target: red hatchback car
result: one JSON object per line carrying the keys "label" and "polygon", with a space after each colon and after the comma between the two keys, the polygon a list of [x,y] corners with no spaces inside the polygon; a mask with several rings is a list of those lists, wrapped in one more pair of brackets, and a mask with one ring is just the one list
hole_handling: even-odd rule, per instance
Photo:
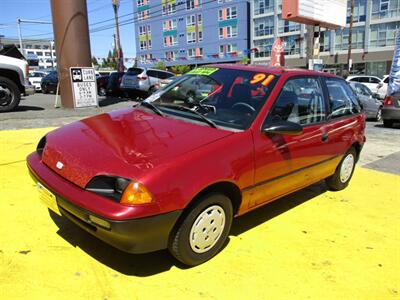
{"label": "red hatchback car", "polygon": [[341,190],[348,185],[364,142],[365,119],[357,99],[352,90],[344,80],[335,76],[314,71],[235,65],[213,65],[195,69],[158,91],[136,107],[100,115],[79,121],[53,131],[41,139],[35,152],[27,157],[29,172],[37,183],[41,198],[51,210],[67,218],[105,242],[130,253],[142,253],[167,248],[179,260],[188,265],[197,265],[211,258],[221,249],[229,233],[233,218],[274,200],[324,179],[330,189]]}

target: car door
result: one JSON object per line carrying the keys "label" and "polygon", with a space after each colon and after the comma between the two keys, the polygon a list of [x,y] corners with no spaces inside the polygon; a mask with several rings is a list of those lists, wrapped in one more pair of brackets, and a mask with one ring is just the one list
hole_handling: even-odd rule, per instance
{"label": "car door", "polygon": [[329,111],[326,130],[329,137],[327,144],[330,148],[331,154],[340,159],[347,151],[350,147],[355,135],[360,132],[364,132],[362,126],[364,126],[362,121],[363,117],[361,113],[362,111],[361,107],[355,95],[348,84],[343,80],[337,77],[324,77],[324,84],[328,93],[329,105]]}
{"label": "car door", "polygon": [[264,122],[263,127],[272,125],[282,121],[293,122],[302,125],[302,133],[296,136],[273,134],[266,134],[259,132],[254,132],[255,156],[255,187],[251,196],[250,207],[255,207],[297,190],[330,175],[328,171],[332,154],[327,144],[328,137],[326,127],[326,101],[320,77],[300,76],[287,79],[282,88]]}
{"label": "car door", "polygon": [[382,87],[382,84],[380,79],[376,77],[371,77],[373,76],[369,77],[369,84],[366,84],[367,87],[374,93],[378,93],[379,88]]}

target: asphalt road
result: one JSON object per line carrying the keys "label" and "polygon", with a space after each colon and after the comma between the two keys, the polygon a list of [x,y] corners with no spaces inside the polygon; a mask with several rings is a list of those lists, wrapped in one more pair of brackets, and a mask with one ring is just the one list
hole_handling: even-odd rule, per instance
{"label": "asphalt road", "polygon": [[[28,97],[21,101],[20,105],[16,111],[5,113],[0,113],[0,129],[4,130],[9,129],[35,128],[54,127],[61,126],[85,117],[124,108],[132,107],[136,102],[129,99],[99,97],[99,107],[73,110],[69,109],[54,108],[55,99],[55,95],[46,95],[39,93]],[[364,167],[396,174],[400,174],[400,127],[398,123],[396,128],[384,128],[381,123],[367,121],[366,133],[367,141],[362,152],[359,164]]]}

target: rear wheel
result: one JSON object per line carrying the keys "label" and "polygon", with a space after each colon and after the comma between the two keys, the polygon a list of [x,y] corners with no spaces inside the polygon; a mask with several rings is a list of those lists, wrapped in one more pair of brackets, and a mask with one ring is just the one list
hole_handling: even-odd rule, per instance
{"label": "rear wheel", "polygon": [[355,166],[357,154],[354,147],[351,147],[348,151],[344,156],[342,160],[338,166],[334,174],[330,177],[326,179],[326,183],[330,190],[338,191],[343,189],[347,187],[353,174]]}
{"label": "rear wheel", "polygon": [[393,123],[395,123],[391,120],[383,120],[383,123],[384,127],[390,128],[393,127]]}
{"label": "rear wheel", "polygon": [[4,112],[13,110],[17,107],[20,101],[21,95],[18,87],[14,82],[9,79],[4,77],[0,77],[0,112]]}
{"label": "rear wheel", "polygon": [[106,96],[106,89],[104,87],[100,87],[98,93],[99,96]]}
{"label": "rear wheel", "polygon": [[194,206],[187,211],[180,222],[172,233],[169,246],[169,250],[174,257],[186,265],[193,266],[200,264],[208,260],[218,253],[224,244],[229,233],[233,217],[233,211],[232,204],[229,198],[222,194],[210,194],[199,199]]}

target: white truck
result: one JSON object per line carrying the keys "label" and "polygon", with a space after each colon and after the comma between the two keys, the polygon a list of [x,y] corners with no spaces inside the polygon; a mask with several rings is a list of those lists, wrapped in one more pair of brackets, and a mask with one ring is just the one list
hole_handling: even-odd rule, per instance
{"label": "white truck", "polygon": [[0,55],[0,112],[4,112],[13,110],[17,107],[21,99],[21,95],[29,95],[34,94],[35,90],[31,83],[29,82],[28,77],[28,63],[24,60],[11,57],[3,55]]}

